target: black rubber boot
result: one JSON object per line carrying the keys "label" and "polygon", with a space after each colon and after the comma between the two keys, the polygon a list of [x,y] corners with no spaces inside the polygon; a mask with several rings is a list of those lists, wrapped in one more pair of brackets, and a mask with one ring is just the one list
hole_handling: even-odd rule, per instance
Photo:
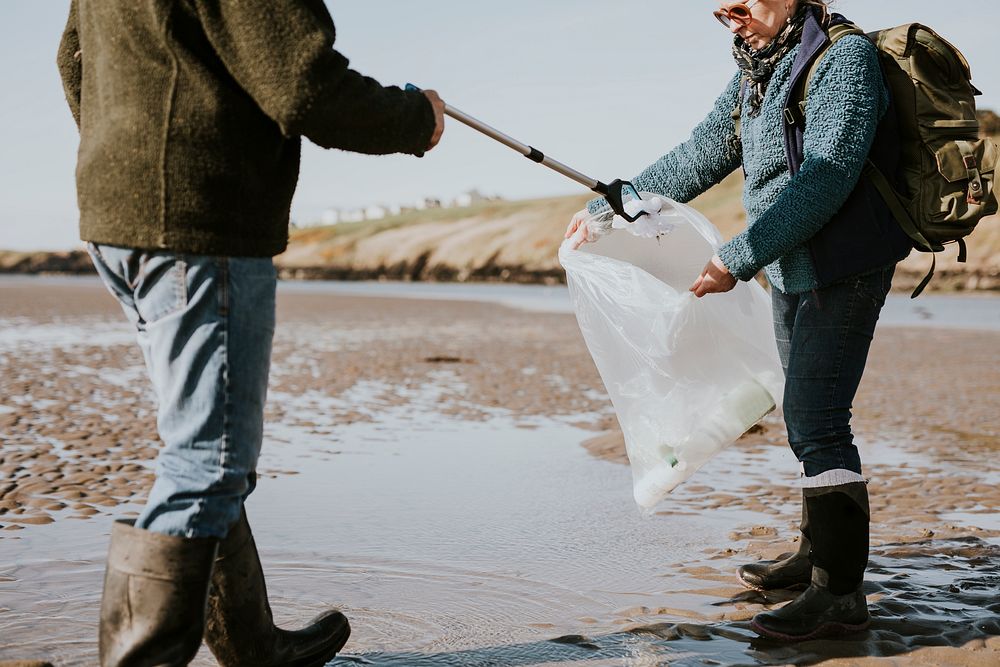
{"label": "black rubber boot", "polygon": [[337,610],[330,610],[314,618],[306,628],[294,632],[275,627],[268,600],[265,582],[255,543],[244,511],[238,522],[221,543],[213,574],[205,633],[205,641],[221,667],[320,667],[330,661],[346,643],[350,634],[350,626],[345,616]]}
{"label": "black rubber boot", "polygon": [[755,615],[751,628],[763,636],[784,641],[797,641],[848,634],[864,630],[871,622],[862,588],[864,572],[867,565],[869,541],[869,517],[867,489],[864,483],[857,482],[842,485],[805,490],[810,525],[812,574],[810,586],[797,598],[783,608]]}
{"label": "black rubber boot", "polygon": [[135,528],[132,521],[113,524],[100,613],[99,653],[101,667],[182,667],[194,658],[201,644],[204,625],[206,601],[218,540],[174,537]]}
{"label": "black rubber boot", "polygon": [[829,575],[822,568],[814,567],[811,584],[799,597],[780,609],[755,615],[751,623],[751,628],[760,635],[783,641],[796,642],[825,637],[838,636],[863,631],[870,625],[870,618],[865,597],[860,585],[853,592],[843,595],[834,595],[828,588]]}
{"label": "black rubber boot", "polygon": [[811,543],[809,537],[809,526],[807,505],[803,496],[802,503],[802,516],[800,524],[801,537],[797,551],[780,555],[778,560],[753,563],[741,566],[738,571],[739,581],[749,588],[761,591],[784,589],[794,590],[808,588],[811,578],[812,564],[809,558]]}

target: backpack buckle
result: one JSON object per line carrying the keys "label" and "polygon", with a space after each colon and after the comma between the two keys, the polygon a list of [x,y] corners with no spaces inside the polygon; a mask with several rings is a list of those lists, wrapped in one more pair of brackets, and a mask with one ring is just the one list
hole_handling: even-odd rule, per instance
{"label": "backpack buckle", "polygon": [[789,107],[785,107],[783,113],[784,119],[788,125],[796,125],[796,119],[793,113]]}
{"label": "backpack buckle", "polygon": [[967,195],[967,199],[966,203],[971,204],[981,204],[983,199],[983,188],[978,180],[972,180],[969,185],[969,189]]}

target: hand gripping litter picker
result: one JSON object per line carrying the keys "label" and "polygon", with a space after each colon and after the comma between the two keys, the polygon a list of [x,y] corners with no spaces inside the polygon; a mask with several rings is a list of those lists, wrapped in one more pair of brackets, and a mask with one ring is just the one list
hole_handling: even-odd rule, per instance
{"label": "hand gripping litter picker", "polygon": [[[647,212],[640,210],[634,215],[627,213],[624,207],[623,195],[631,194],[636,200],[641,200],[640,195],[631,182],[617,179],[607,184],[589,177],[547,156],[533,147],[522,143],[486,124],[445,103],[444,113],[458,121],[511,148],[531,160],[549,168],[583,185],[604,197],[615,213],[619,215],[629,222],[633,222]],[[407,84],[406,89],[412,91],[422,90],[413,84]]]}

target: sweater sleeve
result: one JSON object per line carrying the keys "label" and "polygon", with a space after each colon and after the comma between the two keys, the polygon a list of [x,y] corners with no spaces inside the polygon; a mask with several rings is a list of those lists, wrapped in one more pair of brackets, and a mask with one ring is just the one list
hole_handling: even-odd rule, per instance
{"label": "sweater sleeve", "polygon": [[807,98],[803,164],[771,206],[745,230],[720,248],[719,255],[734,277],[748,281],[761,270],[816,234],[841,208],[858,182],[880,120],[888,108],[888,98],[874,45],[863,36],[848,36],[839,41],[828,50],[809,85]]}
{"label": "sweater sleeve", "polygon": [[[706,118],[695,127],[689,139],[674,148],[631,180],[638,190],[665,196],[682,203],[690,201],[724,179],[729,174],[740,166],[742,159],[742,151],[738,145],[734,146],[731,140],[735,134],[735,126],[732,114],[738,102],[741,76],[737,73],[716,101],[713,108]],[[603,198],[598,198],[587,204],[591,212],[598,212],[608,206]]]}
{"label": "sweater sleeve", "polygon": [[214,49],[234,79],[279,126],[286,136],[304,135],[319,146],[369,154],[420,153],[427,149],[435,126],[433,107],[422,93],[402,90],[396,86],[387,87],[349,68],[347,59],[333,48],[335,37],[334,24],[322,0],[193,0],[204,30]]}
{"label": "sweater sleeve", "polygon": [[82,81],[82,71],[80,45],[78,31],[78,19],[77,0],[72,0],[66,25],[59,46],[57,54],[57,64],[68,105],[78,128],[80,124],[80,100]]}

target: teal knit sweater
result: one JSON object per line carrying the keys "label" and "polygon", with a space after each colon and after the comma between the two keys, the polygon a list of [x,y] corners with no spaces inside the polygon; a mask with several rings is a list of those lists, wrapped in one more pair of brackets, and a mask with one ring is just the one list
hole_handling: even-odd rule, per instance
{"label": "teal knit sweater", "polygon": [[[751,118],[744,103],[741,129],[742,147],[733,148],[728,141],[735,131],[732,113],[739,95],[740,75],[735,75],[705,120],[695,128],[690,138],[652,164],[631,181],[640,190],[663,195],[684,203],[709,189],[742,165],[746,175],[744,201],[749,226],[719,249],[719,256],[736,279],[750,280],[763,268],[772,286],[786,293],[800,293],[816,288],[818,283],[806,242],[840,209],[858,181],[878,125],[889,104],[874,45],[862,36],[847,36],[829,48],[809,86],[806,112],[805,159],[800,171],[793,178],[787,166],[782,131],[784,105],[790,83],[791,68],[799,47],[794,48],[775,68],[760,113]],[[603,199],[596,199],[588,207],[595,212],[607,206]]]}

